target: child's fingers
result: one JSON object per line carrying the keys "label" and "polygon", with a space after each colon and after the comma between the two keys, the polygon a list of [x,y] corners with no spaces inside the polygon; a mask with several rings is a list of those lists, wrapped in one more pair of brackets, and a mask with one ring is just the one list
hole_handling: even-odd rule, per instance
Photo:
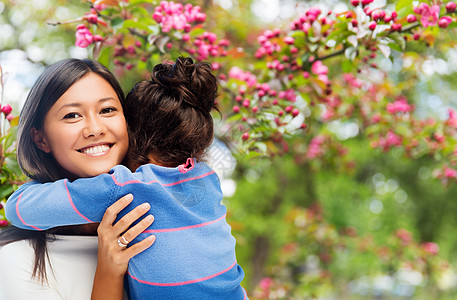
{"label": "child's fingers", "polygon": [[128,242],[132,241],[135,238],[141,233],[149,227],[154,221],[154,216],[152,215],[148,215],[142,220],[137,224],[128,230],[123,234],[122,235],[124,239]]}
{"label": "child's fingers", "polygon": [[104,214],[101,224],[102,225],[112,225],[116,218],[118,213],[121,211],[131,203],[133,199],[133,195],[132,194],[128,194],[118,199],[115,203],[108,207]]}
{"label": "child's fingers", "polygon": [[128,255],[129,259],[148,248],[155,242],[156,238],[154,235],[151,235],[139,242],[131,246],[124,251],[124,253],[126,253]]}
{"label": "child's fingers", "polygon": [[130,226],[133,223],[137,220],[143,215],[148,212],[150,208],[150,204],[148,203],[143,203],[135,208],[120,219],[113,227],[116,234],[119,235],[127,230]]}

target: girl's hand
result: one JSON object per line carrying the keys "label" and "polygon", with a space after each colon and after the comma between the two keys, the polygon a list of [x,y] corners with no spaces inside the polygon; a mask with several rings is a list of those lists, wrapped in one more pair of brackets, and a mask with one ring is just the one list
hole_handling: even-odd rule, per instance
{"label": "girl's hand", "polygon": [[150,247],[155,242],[155,236],[151,236],[129,247],[123,244],[130,242],[153,223],[154,219],[153,215],[149,215],[129,229],[132,224],[150,210],[150,206],[147,202],[138,206],[119,220],[115,225],[113,225],[118,213],[131,203],[133,199],[133,195],[129,194],[121,198],[107,209],[97,231],[99,244],[98,247],[98,263],[94,281],[94,285],[92,293],[92,299],[122,299],[123,291],[123,279],[126,272],[130,258]]}

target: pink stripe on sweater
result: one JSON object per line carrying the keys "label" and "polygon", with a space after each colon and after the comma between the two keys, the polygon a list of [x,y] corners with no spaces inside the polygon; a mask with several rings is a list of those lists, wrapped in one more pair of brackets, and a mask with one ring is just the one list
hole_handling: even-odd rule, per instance
{"label": "pink stripe on sweater", "polygon": [[226,269],[214,274],[204,277],[192,280],[184,281],[183,282],[165,283],[151,282],[143,280],[138,279],[132,275],[128,271],[128,275],[133,279],[141,283],[142,283],[155,286],[177,286],[190,284],[199,282],[207,280],[218,276],[228,271],[233,268],[236,264],[236,260],[231,266]]}
{"label": "pink stripe on sweater", "polygon": [[74,202],[73,202],[69,191],[67,185],[67,181],[69,180],[65,180],[64,182],[67,193],[68,199],[70,203],[70,204],[75,212],[79,215],[85,220],[91,223],[93,223],[93,221],[92,221],[85,216],[81,213],[79,211],[74,204]]}
{"label": "pink stripe on sweater", "polygon": [[211,175],[215,173],[215,171],[210,171],[210,172],[194,177],[189,178],[181,180],[176,182],[164,184],[159,182],[160,181],[155,180],[145,183],[139,180],[131,180],[121,183],[118,181],[114,175],[115,174],[111,174],[111,176],[113,180],[116,185],[123,186],[128,184],[139,183],[147,184],[158,183],[163,186],[172,186],[185,182],[200,179],[207,176]]}
{"label": "pink stripe on sweater", "polygon": [[185,230],[195,228],[207,226],[211,224],[215,223],[225,218],[226,216],[226,214],[222,215],[222,216],[215,220],[206,222],[204,223],[187,226],[174,228],[157,229],[153,230],[145,230],[144,233],[154,233],[169,232]]}
{"label": "pink stripe on sweater", "polygon": [[27,224],[23,219],[20,214],[19,211],[19,202],[21,199],[23,193],[21,193],[18,198],[16,205],[16,213],[19,218],[23,224],[30,227],[35,229],[36,230],[41,231],[43,230],[35,226]]}

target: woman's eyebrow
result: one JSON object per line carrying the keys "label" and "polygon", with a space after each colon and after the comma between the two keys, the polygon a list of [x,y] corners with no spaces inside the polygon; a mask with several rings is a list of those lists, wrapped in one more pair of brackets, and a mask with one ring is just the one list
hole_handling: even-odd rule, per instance
{"label": "woman's eyebrow", "polygon": [[[64,108],[67,107],[80,107],[83,105],[80,103],[77,102],[73,103],[68,103],[63,105],[59,108],[58,112]],[[106,98],[102,98],[97,101],[99,103],[101,103],[112,100],[117,100],[116,98],[112,97],[104,97]]]}

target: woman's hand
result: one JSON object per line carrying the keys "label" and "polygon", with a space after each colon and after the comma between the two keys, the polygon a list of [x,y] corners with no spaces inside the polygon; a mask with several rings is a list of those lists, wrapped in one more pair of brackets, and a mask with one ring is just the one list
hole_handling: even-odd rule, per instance
{"label": "woman's hand", "polygon": [[122,299],[123,295],[123,281],[128,265],[130,258],[150,247],[155,242],[155,236],[151,236],[129,247],[125,246],[154,222],[154,216],[149,215],[129,229],[132,224],[150,210],[150,206],[147,202],[138,206],[119,220],[114,226],[113,224],[119,212],[129,205],[133,199],[133,195],[129,194],[121,198],[107,209],[97,231],[99,244],[98,257],[98,263],[94,281],[94,285],[92,293],[92,300],[99,299]]}

